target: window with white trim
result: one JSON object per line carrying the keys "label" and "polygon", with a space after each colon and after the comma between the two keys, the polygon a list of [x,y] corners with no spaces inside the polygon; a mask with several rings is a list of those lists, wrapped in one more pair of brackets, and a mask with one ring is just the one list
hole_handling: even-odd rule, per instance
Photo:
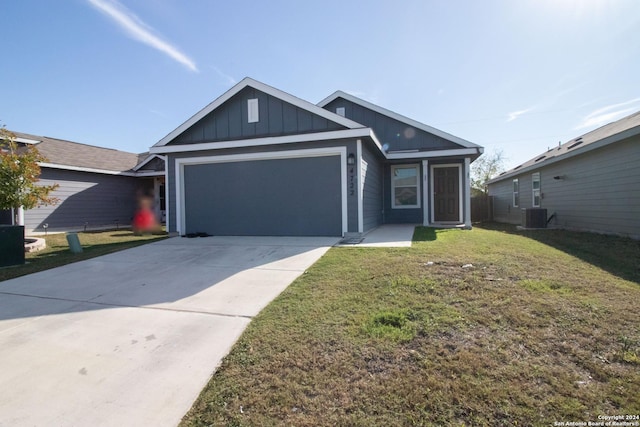
{"label": "window with white trim", "polygon": [[248,99],[248,123],[254,123],[259,121],[259,105],[257,97],[252,99]]}
{"label": "window with white trim", "polygon": [[538,172],[532,174],[532,207],[540,207],[541,196],[541,192],[540,173]]}
{"label": "window with white trim", "polygon": [[420,168],[416,163],[411,165],[395,165],[391,166],[391,188],[392,208],[397,209],[416,208],[420,208],[420,183],[419,174]]}
{"label": "window with white trim", "polygon": [[513,195],[512,199],[514,208],[519,206],[519,180],[517,179],[513,179]]}
{"label": "window with white trim", "polygon": [[345,107],[337,107],[336,110],[336,114],[340,116],[345,117]]}

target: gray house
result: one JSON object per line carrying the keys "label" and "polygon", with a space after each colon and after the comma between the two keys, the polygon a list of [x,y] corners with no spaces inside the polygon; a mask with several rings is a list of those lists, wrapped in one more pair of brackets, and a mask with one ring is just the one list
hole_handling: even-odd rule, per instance
{"label": "gray house", "polygon": [[[60,201],[54,205],[38,207],[24,212],[25,233],[31,234],[45,231],[45,225],[49,231],[66,231],[83,229],[86,225],[89,229],[130,225],[136,206],[136,200],[139,195],[150,195],[155,197],[157,216],[162,217],[164,206],[164,161],[161,157],[147,153],[137,154],[48,137],[15,132],[17,145],[35,145],[48,161],[40,164],[41,170],[40,182],[44,185],[58,184],[58,188],[51,194]],[[4,212],[0,221],[11,223],[12,213]]]}
{"label": "gray house", "polygon": [[550,227],[554,227],[623,235],[640,239],[640,112],[631,115],[564,143],[502,174],[488,183],[489,193],[493,198],[493,215],[495,221],[516,224],[521,223],[521,209],[535,207],[547,208]]}
{"label": "gray house", "polygon": [[340,236],[363,233],[385,223],[414,223],[435,226],[471,226],[469,166],[484,150],[479,146],[342,92],[337,92],[315,105],[252,79],[247,77],[166,136],[151,148],[150,153],[166,156],[167,210],[167,231],[184,234],[203,232],[216,235],[243,235]]}

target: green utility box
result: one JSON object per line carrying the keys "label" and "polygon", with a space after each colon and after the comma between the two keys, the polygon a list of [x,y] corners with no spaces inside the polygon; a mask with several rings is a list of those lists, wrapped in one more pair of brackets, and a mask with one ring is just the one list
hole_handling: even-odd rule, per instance
{"label": "green utility box", "polygon": [[24,226],[4,225],[0,225],[0,267],[23,264],[25,263],[24,232]]}
{"label": "green utility box", "polygon": [[68,233],[66,236],[71,252],[75,254],[84,252],[83,251],[83,250],[78,237],[77,233]]}

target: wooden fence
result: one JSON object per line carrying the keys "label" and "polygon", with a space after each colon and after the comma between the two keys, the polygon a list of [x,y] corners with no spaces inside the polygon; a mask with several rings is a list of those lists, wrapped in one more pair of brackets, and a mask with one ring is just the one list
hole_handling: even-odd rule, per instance
{"label": "wooden fence", "polygon": [[487,195],[481,195],[477,196],[473,196],[471,199],[471,218],[472,222],[484,222],[491,221],[493,217],[492,207],[493,203],[492,197]]}

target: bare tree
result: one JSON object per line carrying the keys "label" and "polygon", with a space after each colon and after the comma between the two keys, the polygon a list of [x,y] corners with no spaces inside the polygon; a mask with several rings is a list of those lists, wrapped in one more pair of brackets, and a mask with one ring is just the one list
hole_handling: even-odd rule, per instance
{"label": "bare tree", "polygon": [[488,153],[485,153],[471,164],[471,186],[474,191],[479,192],[486,195],[488,191],[487,182],[505,170],[504,163],[506,159],[502,150],[496,149]]}

